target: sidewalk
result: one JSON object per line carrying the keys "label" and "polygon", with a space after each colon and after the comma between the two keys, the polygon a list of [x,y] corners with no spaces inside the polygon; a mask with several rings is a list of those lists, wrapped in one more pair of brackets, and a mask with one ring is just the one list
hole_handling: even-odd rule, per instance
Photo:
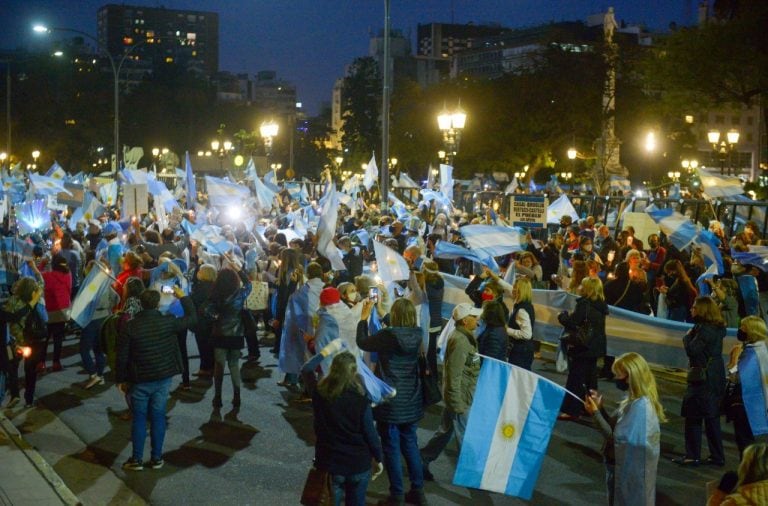
{"label": "sidewalk", "polygon": [[16,428],[4,415],[0,414],[0,461],[2,465],[0,469],[0,505],[37,505],[44,506],[79,505],[80,501],[69,489],[50,465],[42,458],[38,452],[22,439],[21,435]]}

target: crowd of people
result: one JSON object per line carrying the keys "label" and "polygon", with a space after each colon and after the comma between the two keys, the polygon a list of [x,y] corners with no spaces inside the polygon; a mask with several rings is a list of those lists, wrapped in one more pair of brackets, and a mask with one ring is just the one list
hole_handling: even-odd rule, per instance
{"label": "crowd of people", "polygon": [[[368,481],[385,470],[389,481],[388,504],[427,504],[423,483],[435,479],[429,468],[453,438],[462,445],[482,360],[501,360],[529,370],[539,355],[533,289],[563,290],[577,296],[575,308],[557,317],[565,331],[561,346],[567,357],[566,395],[559,419],[565,421],[591,416],[604,436],[609,504],[654,504],[660,428],[666,418],[648,362],[637,353],[608,357],[605,326],[611,306],[694,325],[681,339],[691,365],[681,414],[685,419],[685,454],[677,461],[681,466],[726,465],[720,425],[722,413],[733,423],[743,461],[736,480],[730,474],[721,484],[722,498],[767,488],[766,446],[755,443],[740,395],[739,358],[745,347],[765,347],[768,276],[756,266],[732,262],[732,253],[763,242],[754,222],[729,239],[716,221],[709,227],[719,240],[726,273],[700,281],[706,265],[697,249],[678,250],[661,233],[638,238],[631,226],[615,232],[588,216],[574,224],[568,215],[545,237],[525,234],[522,250],[496,258],[498,270],[471,258],[445,258],[439,254],[441,241],[463,246],[462,226],[504,223],[490,211],[476,215],[442,210],[433,199],[402,214],[369,203],[339,207],[333,242],[341,255],[343,269],[317,250],[319,230],[297,234],[289,220],[300,204],[285,194],[281,211],[260,220],[228,221],[224,212],[215,217],[176,208],[167,224],[148,216],[122,218],[116,207],[71,229],[63,214],[52,212],[50,226],[27,238],[34,246],[33,255],[19,271],[0,310],[2,340],[8,353],[0,353],[0,365],[8,381],[8,409],[22,402],[18,370],[23,362],[25,407],[34,407],[36,380],[41,373],[62,371],[62,343],[67,333],[78,333],[86,390],[113,380],[126,398],[132,425],[133,455],[122,467],[130,471],[162,468],[166,404],[174,377],[181,375],[180,389],[189,389],[192,376],[214,382],[213,408],[248,403],[241,393],[240,360],[260,360],[260,323],[274,338],[271,351],[277,356],[282,377],[279,384],[312,403],[317,441],[314,466],[329,473],[334,504],[364,504]],[[420,362],[442,377],[443,412],[439,429],[425,445],[418,442],[417,428],[426,408]],[[397,282],[381,279],[375,267],[374,239],[400,255],[408,265],[407,279]],[[445,279],[448,274],[468,278],[467,301],[454,305],[448,320],[443,318]],[[598,377],[611,379],[627,395],[614,413],[607,412],[598,389]],[[726,327],[737,327],[740,343],[726,368],[722,355]],[[85,322],[71,323],[70,312],[82,296],[91,306]],[[203,223],[220,227],[215,247],[194,233]],[[193,335],[199,358],[199,371],[190,371],[189,336]],[[93,289],[99,271],[111,278],[105,289]],[[149,461],[144,452],[148,421],[151,428]],[[225,396],[224,370],[231,376],[231,397]],[[701,458],[702,425],[710,454]],[[449,333],[442,350],[438,344],[442,332]]]}

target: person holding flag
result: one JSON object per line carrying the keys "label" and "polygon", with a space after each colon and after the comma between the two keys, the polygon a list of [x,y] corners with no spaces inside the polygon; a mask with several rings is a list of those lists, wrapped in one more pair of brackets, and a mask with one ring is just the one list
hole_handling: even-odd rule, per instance
{"label": "person holding flag", "polygon": [[617,388],[628,393],[613,416],[609,415],[602,406],[602,396],[593,389],[585,399],[585,408],[594,419],[606,439],[603,450],[606,467],[606,479],[608,504],[637,504],[654,505],[656,496],[656,479],[660,448],[660,422],[666,421],[663,407],[660,402],[654,377],[646,361],[641,355],[631,352],[618,357],[612,368]]}

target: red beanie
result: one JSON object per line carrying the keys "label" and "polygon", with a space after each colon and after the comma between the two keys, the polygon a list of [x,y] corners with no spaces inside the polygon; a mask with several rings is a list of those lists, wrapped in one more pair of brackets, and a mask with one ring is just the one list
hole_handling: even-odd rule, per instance
{"label": "red beanie", "polygon": [[326,306],[338,303],[341,301],[340,293],[337,288],[329,287],[322,290],[320,294],[320,302],[321,306]]}

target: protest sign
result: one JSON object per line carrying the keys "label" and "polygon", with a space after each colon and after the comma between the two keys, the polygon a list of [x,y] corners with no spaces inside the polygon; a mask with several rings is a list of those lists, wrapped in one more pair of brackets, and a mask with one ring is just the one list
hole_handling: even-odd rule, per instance
{"label": "protest sign", "polygon": [[548,199],[546,197],[537,195],[515,195],[510,198],[510,223],[514,226],[519,226],[527,228],[542,228],[546,227],[547,219]]}

